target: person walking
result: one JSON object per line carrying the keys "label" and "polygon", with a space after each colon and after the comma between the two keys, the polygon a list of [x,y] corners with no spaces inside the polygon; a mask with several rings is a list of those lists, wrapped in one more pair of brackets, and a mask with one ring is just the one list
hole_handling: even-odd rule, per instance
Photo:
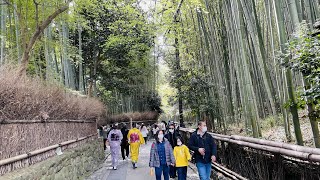
{"label": "person walking", "polygon": [[174,165],[175,161],[172,148],[168,140],[164,138],[164,132],[163,130],[159,130],[156,135],[156,142],[153,142],[150,153],[149,167],[154,168],[156,176],[156,180],[161,180],[161,177],[163,174],[164,180],[169,180],[169,165]]}
{"label": "person walking", "polygon": [[164,130],[162,131],[166,132],[167,124],[165,121],[162,121],[159,126],[160,130]]}
{"label": "person walking", "polygon": [[148,135],[148,131],[145,125],[143,124],[142,123],[141,128],[140,130],[143,137],[145,141],[145,144],[147,144]]}
{"label": "person walking", "polygon": [[117,168],[118,162],[120,151],[120,147],[121,141],[123,138],[123,136],[121,132],[118,128],[118,123],[114,124],[111,130],[108,135],[108,139],[110,146],[112,161],[112,165],[114,170],[118,169]]}
{"label": "person walking", "polygon": [[152,130],[154,140],[155,138],[156,140],[156,134],[158,130],[159,132],[159,128],[157,124],[154,124],[154,126]]}
{"label": "person walking", "polygon": [[194,133],[190,136],[188,147],[189,145],[189,149],[193,150],[196,164],[199,173],[200,179],[201,180],[210,180],[211,172],[211,162],[215,162],[216,161],[217,149],[216,145],[212,136],[207,133],[207,129],[206,122],[204,121],[199,121],[198,123],[198,127]]}
{"label": "person walking", "polygon": [[152,138],[152,129],[150,124],[149,123],[147,127],[148,133],[148,140]]}
{"label": "person walking", "polygon": [[[167,135],[166,133],[165,137],[169,142],[172,148],[175,148],[177,145],[177,141],[178,133],[179,132],[175,131],[175,127],[173,123],[170,123],[169,125],[169,129]],[[169,170],[170,178],[175,178],[177,176],[176,173],[176,168],[177,167],[169,165]]]}
{"label": "person walking", "polygon": [[126,125],[124,122],[123,125],[121,129],[121,132],[123,136],[123,138],[121,142],[121,152],[123,160],[128,159],[129,157],[129,149],[128,136],[127,138],[129,130],[128,130]]}
{"label": "person walking", "polygon": [[187,178],[187,168],[189,163],[187,162],[191,160],[191,156],[189,150],[187,146],[183,144],[181,137],[178,137],[177,140],[177,145],[174,149],[173,153],[176,161],[176,169],[178,173],[178,180],[186,180]]}
{"label": "person walking", "polygon": [[108,136],[108,131],[107,126],[103,126],[102,131],[103,143],[104,151],[106,151],[107,147],[106,148],[107,144]]}
{"label": "person walking", "polygon": [[133,169],[137,169],[136,164],[138,160],[139,152],[140,145],[145,143],[141,133],[139,129],[136,126],[136,124],[134,124],[134,128],[131,129],[128,133],[127,137],[129,141],[130,146],[131,162],[132,160]]}

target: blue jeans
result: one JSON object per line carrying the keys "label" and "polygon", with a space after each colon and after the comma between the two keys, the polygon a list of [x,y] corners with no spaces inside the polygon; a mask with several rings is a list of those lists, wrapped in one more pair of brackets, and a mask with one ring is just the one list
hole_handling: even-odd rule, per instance
{"label": "blue jeans", "polygon": [[178,180],[186,180],[187,178],[187,166],[183,167],[176,167],[176,168],[178,175]]}
{"label": "blue jeans", "polygon": [[211,163],[203,164],[205,163],[198,163],[200,162],[196,163],[197,168],[199,173],[200,179],[201,180],[210,180],[211,172]]}
{"label": "blue jeans", "polygon": [[165,180],[169,180],[169,166],[165,165],[160,165],[160,167],[155,167],[156,180],[161,180],[161,176],[163,173],[164,179]]}

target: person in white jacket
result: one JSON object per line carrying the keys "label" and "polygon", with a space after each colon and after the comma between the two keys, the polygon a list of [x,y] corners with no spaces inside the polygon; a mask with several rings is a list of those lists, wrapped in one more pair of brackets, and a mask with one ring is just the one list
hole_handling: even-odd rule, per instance
{"label": "person in white jacket", "polygon": [[114,124],[111,130],[108,135],[108,139],[110,146],[112,161],[112,165],[114,170],[118,169],[117,168],[119,158],[120,154],[121,145],[121,141],[123,138],[123,136],[121,132],[118,128],[118,123]]}
{"label": "person in white jacket", "polygon": [[147,144],[148,135],[148,131],[146,126],[143,124],[142,123],[140,130],[143,137],[145,141],[145,144]]}

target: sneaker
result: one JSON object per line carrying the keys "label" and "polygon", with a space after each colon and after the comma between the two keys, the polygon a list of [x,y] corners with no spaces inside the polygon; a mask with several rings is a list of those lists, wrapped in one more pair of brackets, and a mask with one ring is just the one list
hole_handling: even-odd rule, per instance
{"label": "sneaker", "polygon": [[113,170],[117,170],[117,167],[115,166],[113,166]]}
{"label": "sneaker", "polygon": [[138,168],[136,167],[136,163],[134,162],[132,162],[133,168],[134,169]]}

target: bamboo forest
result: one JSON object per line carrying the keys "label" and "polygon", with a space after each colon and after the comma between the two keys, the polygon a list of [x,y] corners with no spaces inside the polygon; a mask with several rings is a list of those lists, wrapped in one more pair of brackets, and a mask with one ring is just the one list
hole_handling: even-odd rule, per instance
{"label": "bamboo forest", "polygon": [[[172,123],[181,128],[182,138],[191,138],[186,134],[191,129],[199,127],[198,122],[205,121],[218,146],[218,162],[224,166],[216,169],[228,168],[237,173],[233,177],[243,176],[249,179],[281,179],[274,176],[281,170],[284,174],[282,179],[295,179],[297,174],[284,173],[288,168],[284,162],[273,166],[272,174],[263,174],[269,171],[262,168],[261,161],[259,170],[251,169],[241,174],[245,165],[228,163],[236,161],[227,148],[236,148],[224,145],[234,143],[245,151],[243,147],[256,148],[259,155],[271,152],[270,156],[264,156],[263,162],[270,162],[270,157],[294,158],[301,159],[300,163],[308,161],[313,163],[306,165],[299,175],[300,179],[320,179],[319,165],[320,159],[320,102],[320,0],[0,0],[0,176],[23,166],[24,161],[10,160],[17,156],[27,152],[26,157],[31,157],[29,152],[56,145],[64,151],[61,144],[73,140],[88,143],[92,134],[116,123],[127,123],[129,130],[133,123],[150,123],[149,133],[154,125]],[[43,160],[52,155],[40,154],[28,160],[32,164]],[[41,134],[50,134],[50,140],[44,139]],[[86,148],[97,156],[96,148]],[[259,157],[251,154],[249,159]],[[32,138],[24,138],[20,133]],[[91,162],[90,158],[82,162]],[[264,168],[271,168],[270,164]]]}

